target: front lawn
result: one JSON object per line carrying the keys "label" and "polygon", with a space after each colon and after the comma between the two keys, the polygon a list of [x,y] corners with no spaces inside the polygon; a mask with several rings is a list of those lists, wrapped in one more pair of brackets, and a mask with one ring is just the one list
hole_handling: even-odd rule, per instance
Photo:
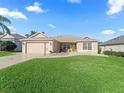
{"label": "front lawn", "polygon": [[12,55],[14,55],[14,53],[10,52],[0,52],[0,57]]}
{"label": "front lawn", "polygon": [[75,56],[75,57],[55,58],[54,58],[34,59],[5,69],[1,70],[0,71],[0,93],[124,93],[124,58],[110,57],[105,57],[85,56]]}

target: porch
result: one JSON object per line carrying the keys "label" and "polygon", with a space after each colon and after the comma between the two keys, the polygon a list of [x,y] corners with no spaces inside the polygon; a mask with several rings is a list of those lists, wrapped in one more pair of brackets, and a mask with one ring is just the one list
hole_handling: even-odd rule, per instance
{"label": "porch", "polygon": [[77,50],[77,48],[76,43],[60,43],[60,52],[76,52]]}

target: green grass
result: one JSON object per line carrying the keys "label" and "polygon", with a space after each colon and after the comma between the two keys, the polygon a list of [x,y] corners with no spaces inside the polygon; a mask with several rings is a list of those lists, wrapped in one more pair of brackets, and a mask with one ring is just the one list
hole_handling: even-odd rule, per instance
{"label": "green grass", "polygon": [[13,55],[15,54],[12,52],[0,52],[0,57]]}
{"label": "green grass", "polygon": [[0,71],[0,93],[124,93],[124,58],[110,57],[105,57],[85,56],[75,56],[75,57],[55,58],[35,59],[14,66],[1,70]]}

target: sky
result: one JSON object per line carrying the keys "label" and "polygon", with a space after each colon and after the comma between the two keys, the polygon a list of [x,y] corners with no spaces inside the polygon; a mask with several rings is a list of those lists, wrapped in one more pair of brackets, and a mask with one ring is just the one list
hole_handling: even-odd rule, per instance
{"label": "sky", "polygon": [[7,24],[6,25],[10,28],[12,33],[18,33],[24,35],[28,33],[32,30],[34,30],[40,32],[45,32],[48,36],[65,35],[74,35],[84,37],[86,36],[98,39],[101,41],[105,41],[118,36],[123,35],[124,35],[124,0],[0,0],[0,15],[6,16],[7,17],[11,20],[12,24],[11,25]]}

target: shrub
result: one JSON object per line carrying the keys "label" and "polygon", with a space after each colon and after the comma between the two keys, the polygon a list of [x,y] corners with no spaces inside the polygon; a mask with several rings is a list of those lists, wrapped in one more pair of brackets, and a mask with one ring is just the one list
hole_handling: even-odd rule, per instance
{"label": "shrub", "polygon": [[103,53],[106,55],[108,55],[120,57],[124,57],[124,52],[120,52],[112,51],[104,51]]}
{"label": "shrub", "polygon": [[0,51],[12,51],[18,46],[16,44],[10,41],[3,41],[1,42],[0,43]]}
{"label": "shrub", "polygon": [[112,52],[110,51],[104,51],[103,54],[108,55],[112,55]]}

